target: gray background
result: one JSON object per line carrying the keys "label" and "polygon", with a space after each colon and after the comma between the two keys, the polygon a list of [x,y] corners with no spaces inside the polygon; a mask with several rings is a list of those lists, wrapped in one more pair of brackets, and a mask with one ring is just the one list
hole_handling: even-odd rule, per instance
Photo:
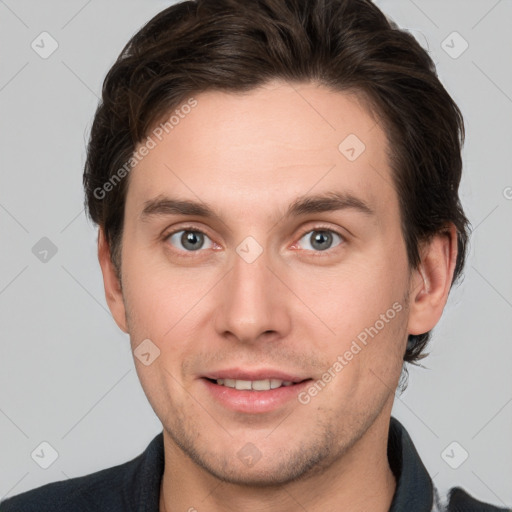
{"label": "gray background", "polygon": [[[95,228],[84,218],[81,179],[87,137],[105,74],[130,36],[155,14],[172,3],[162,1],[92,0],[54,1],[0,0],[0,108],[0,173],[0,318],[1,322],[0,367],[0,497],[13,495],[51,481],[82,475],[123,462],[139,454],[161,427],[138,384],[127,336],[119,331],[106,307],[95,246]],[[511,0],[382,0],[376,3],[400,25],[408,28],[429,51],[437,65],[439,76],[465,115],[467,138],[464,154],[465,174],[461,189],[462,200],[474,228],[465,280],[453,292],[431,345],[431,354],[424,362],[425,369],[410,368],[409,389],[396,399],[394,414],[408,429],[440,492],[459,484],[481,499],[501,505],[512,505],[512,342],[512,171],[510,153],[512,129]],[[45,60],[30,45],[46,30],[60,46]],[[45,236],[57,247],[56,255],[40,253],[48,242],[31,249]],[[39,466],[51,462],[51,450],[39,444],[46,440],[59,455],[47,470]],[[457,31],[470,46],[455,59],[465,43],[452,32]],[[461,465],[465,450],[470,455]]]}

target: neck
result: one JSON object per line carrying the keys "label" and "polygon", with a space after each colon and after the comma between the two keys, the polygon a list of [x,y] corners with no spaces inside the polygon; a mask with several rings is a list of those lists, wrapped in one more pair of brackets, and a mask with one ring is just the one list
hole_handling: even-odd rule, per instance
{"label": "neck", "polygon": [[264,512],[278,509],[283,512],[296,512],[299,508],[314,512],[333,510],[359,512],[370,510],[377,512],[388,512],[396,487],[395,478],[389,466],[387,455],[387,443],[389,427],[389,417],[384,414],[379,417],[356,443],[338,459],[331,464],[288,484],[276,486],[254,487],[223,482],[196,464],[182,451],[174,443],[164,430],[165,459],[171,463],[165,465],[160,498],[160,512],[174,512],[180,510],[193,511],[226,512],[243,510],[247,512]]}

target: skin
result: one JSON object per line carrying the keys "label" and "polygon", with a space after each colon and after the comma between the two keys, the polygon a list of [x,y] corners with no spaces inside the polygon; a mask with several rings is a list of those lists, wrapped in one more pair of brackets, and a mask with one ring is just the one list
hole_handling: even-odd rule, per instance
{"label": "skin", "polygon": [[[208,91],[197,96],[197,106],[130,172],[122,244],[121,283],[117,280],[103,232],[99,231],[99,256],[108,304],[119,327],[129,334],[133,350],[148,337],[160,349],[160,356],[147,367],[135,358],[136,368],[146,396],[163,425],[166,466],[162,482],[161,511],[297,511],[388,511],[396,486],[386,454],[390,415],[401,370],[408,334],[421,334],[433,328],[441,316],[449,291],[456,258],[456,234],[453,226],[421,248],[422,261],[418,269],[410,269],[400,225],[399,206],[386,153],[388,144],[385,132],[357,96],[309,83],[293,84],[276,81],[242,95]],[[370,327],[397,302],[402,308],[306,406],[295,399],[270,412],[253,414],[230,411],[211,397],[201,377],[211,371],[234,367],[258,369],[271,367],[317,381],[364,329]],[[287,206],[301,196],[334,191],[351,194],[371,207],[372,215],[352,208],[285,218]],[[165,195],[209,204],[221,219],[171,214],[141,215],[148,202]],[[185,229],[205,232],[204,247],[194,252],[180,243],[181,232],[171,240],[167,235]],[[337,147],[350,134],[355,134],[367,147],[355,161],[349,161]],[[250,264],[235,251],[247,236],[252,236],[264,252]],[[236,455],[248,442],[254,445],[262,457],[250,468]],[[337,233],[323,251],[313,244],[317,230]]]}

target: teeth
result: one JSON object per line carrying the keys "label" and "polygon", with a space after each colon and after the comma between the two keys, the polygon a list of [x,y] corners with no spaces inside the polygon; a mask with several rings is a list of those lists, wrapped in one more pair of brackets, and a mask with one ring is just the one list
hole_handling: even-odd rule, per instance
{"label": "teeth", "polygon": [[289,381],[284,381],[277,379],[267,379],[251,381],[246,380],[226,379],[217,379],[217,384],[232,388],[239,390],[244,390],[267,391],[271,389],[275,389],[284,386],[291,386],[293,382]]}
{"label": "teeth", "polygon": [[264,391],[271,389],[271,382],[267,379],[263,379],[265,380],[261,380],[253,381],[251,387],[253,390]]}
{"label": "teeth", "polygon": [[238,390],[250,390],[252,386],[251,385],[251,381],[240,380],[236,380],[235,383],[235,388]]}
{"label": "teeth", "polygon": [[270,382],[270,388],[273,389],[280,387],[282,385],[283,381],[276,379],[271,379]]}

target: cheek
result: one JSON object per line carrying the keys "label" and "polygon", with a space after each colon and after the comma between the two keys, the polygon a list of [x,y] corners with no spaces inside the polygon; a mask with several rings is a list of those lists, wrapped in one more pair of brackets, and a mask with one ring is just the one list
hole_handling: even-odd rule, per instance
{"label": "cheek", "polygon": [[205,294],[204,278],[201,282],[201,272],[195,272],[190,269],[173,268],[162,257],[158,258],[153,254],[157,251],[147,250],[143,247],[130,251],[128,242],[123,255],[123,290],[131,329],[137,329],[160,339],[191,309],[201,293]]}
{"label": "cheek", "polygon": [[143,251],[134,251],[126,260],[126,266],[123,272],[123,287],[130,337],[133,351],[144,339],[149,339],[157,346],[160,353],[150,371],[142,367],[138,372],[142,382],[152,382],[158,389],[163,385],[174,387],[174,381],[167,372],[179,380],[183,378],[181,364],[203,345],[210,335],[201,330],[206,322],[208,330],[212,328],[209,322],[211,316],[205,308],[212,296],[212,289],[219,277],[212,269],[200,268],[184,268],[172,267],[165,261],[151,261],[150,257],[143,258]]}
{"label": "cheek", "polygon": [[[372,258],[366,258],[354,264],[329,269],[319,268],[297,274],[294,278],[291,287],[297,294],[311,309],[319,321],[315,323],[316,328],[321,326],[327,336],[317,338],[326,340],[322,348],[327,350],[334,340],[342,346],[365,330],[377,324],[379,331],[389,331],[388,327],[403,319],[405,307],[404,298],[407,288],[407,281],[402,263],[395,258],[385,258],[376,256]],[[386,329],[382,329],[382,322],[385,322]],[[378,263],[385,260],[385,264]],[[384,315],[384,320],[379,319]]]}
{"label": "cheek", "polygon": [[131,346],[135,358],[146,342],[150,339],[151,357],[157,354],[153,361],[148,366],[135,359],[136,371],[142,386],[150,402],[158,417],[164,418],[169,408],[169,404],[174,403],[176,407],[181,396],[179,383],[183,378],[181,367],[182,361],[186,358],[189,347],[187,343],[190,327],[189,321],[193,319],[193,315],[186,315],[190,308],[189,303],[194,302],[194,297],[190,297],[190,287],[182,287],[178,281],[169,278],[158,267],[147,262],[143,264],[134,257],[130,262],[132,272],[127,268],[124,274],[125,283],[123,284]]}

